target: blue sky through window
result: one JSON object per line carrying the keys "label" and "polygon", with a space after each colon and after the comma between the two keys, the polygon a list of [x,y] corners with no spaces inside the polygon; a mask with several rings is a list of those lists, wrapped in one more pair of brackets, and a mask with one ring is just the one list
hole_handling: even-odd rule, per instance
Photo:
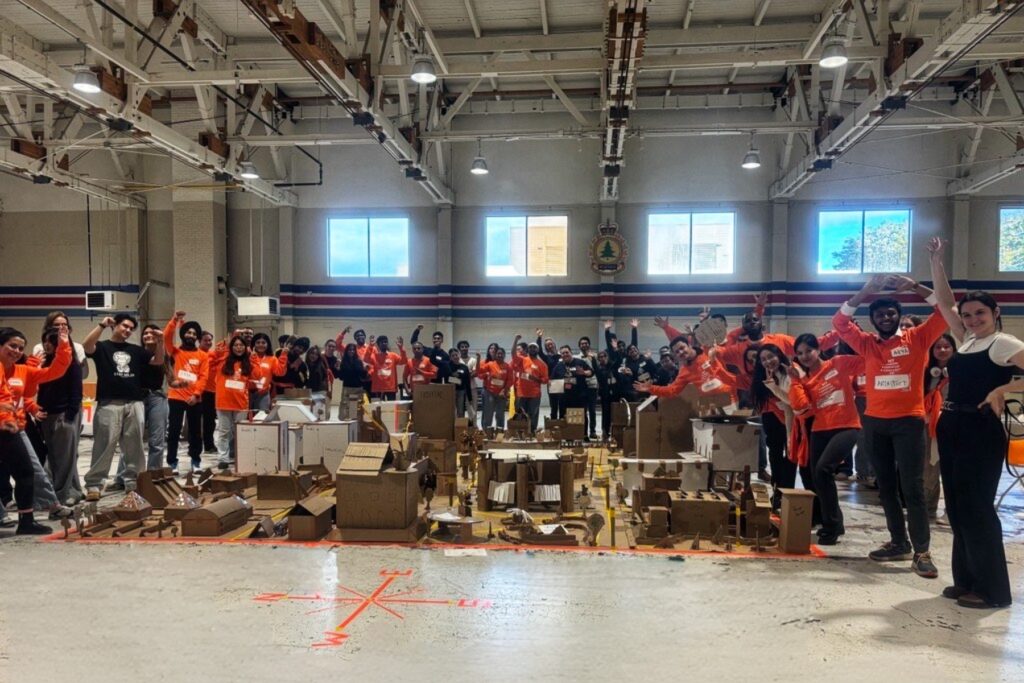
{"label": "blue sky through window", "polygon": [[328,220],[328,273],[330,277],[409,277],[408,218],[375,217],[371,218],[334,218]]}

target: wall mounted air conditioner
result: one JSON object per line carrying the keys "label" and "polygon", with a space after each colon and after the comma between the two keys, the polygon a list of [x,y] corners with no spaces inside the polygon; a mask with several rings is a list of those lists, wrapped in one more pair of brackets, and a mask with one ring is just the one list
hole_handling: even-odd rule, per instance
{"label": "wall mounted air conditioner", "polygon": [[279,317],[280,303],[278,297],[237,297],[237,315],[240,317]]}
{"label": "wall mounted air conditioner", "polygon": [[129,292],[102,290],[98,291],[85,291],[85,306],[86,310],[106,312],[122,312],[137,311],[138,294]]}

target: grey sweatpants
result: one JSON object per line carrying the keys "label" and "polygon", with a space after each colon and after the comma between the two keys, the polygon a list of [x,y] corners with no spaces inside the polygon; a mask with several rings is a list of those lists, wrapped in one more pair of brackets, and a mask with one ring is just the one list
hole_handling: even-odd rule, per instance
{"label": "grey sweatpants", "polygon": [[248,411],[232,411],[217,409],[217,418],[215,440],[218,453],[218,463],[230,465],[232,461],[231,452],[231,445],[234,435],[234,428],[236,424],[245,421],[248,416]]}
{"label": "grey sweatpants", "polygon": [[72,505],[84,498],[77,467],[81,411],[69,422],[63,413],[48,415],[42,423],[41,432],[48,451],[46,467],[58,500],[66,505],[70,500]]}
{"label": "grey sweatpants", "polygon": [[92,456],[90,469],[85,476],[86,489],[100,489],[110,472],[110,468],[115,449],[119,444],[126,464],[124,474],[126,489],[134,490],[138,473],[145,465],[145,456],[143,450],[143,433],[144,407],[142,401],[118,401],[105,401],[98,404],[95,412],[93,426],[94,435]]}
{"label": "grey sweatpants", "polygon": [[52,483],[31,443],[26,433],[23,429],[18,435],[22,441],[27,452],[29,453],[34,476],[34,487],[33,506],[36,511],[48,511],[54,509],[58,504],[57,496]]}

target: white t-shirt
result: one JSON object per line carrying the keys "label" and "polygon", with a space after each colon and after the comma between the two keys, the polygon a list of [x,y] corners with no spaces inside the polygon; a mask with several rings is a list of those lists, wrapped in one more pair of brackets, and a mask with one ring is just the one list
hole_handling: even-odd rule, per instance
{"label": "white t-shirt", "polygon": [[[77,342],[72,342],[76,358],[80,364],[86,362],[86,356],[83,345]],[[38,343],[33,347],[32,356],[41,357],[44,355],[44,351],[42,343]]]}
{"label": "white t-shirt", "polygon": [[1010,366],[1014,365],[1012,358],[1024,349],[1024,342],[1009,334],[998,332],[979,339],[970,333],[966,334],[963,342],[958,349],[958,353],[977,353],[987,349],[991,360],[999,366]]}

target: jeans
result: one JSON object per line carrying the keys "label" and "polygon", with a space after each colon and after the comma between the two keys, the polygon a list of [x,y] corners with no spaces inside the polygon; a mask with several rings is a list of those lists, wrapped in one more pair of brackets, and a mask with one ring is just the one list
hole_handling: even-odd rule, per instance
{"label": "jeans", "polygon": [[34,497],[33,501],[34,509],[38,511],[46,511],[54,509],[59,503],[57,496],[52,483],[37,455],[27,435],[23,429],[17,434],[24,448],[29,455],[34,481]]}
{"label": "jeans", "polygon": [[1007,445],[1005,431],[999,419],[993,415],[943,412],[937,426],[942,484],[946,498],[946,511],[953,534],[952,567],[954,586],[974,592],[991,604],[1009,604],[1012,600],[1000,520],[994,508],[994,501],[1002,471]]}
{"label": "jeans", "polygon": [[541,396],[528,398],[525,397],[518,399],[519,409],[529,417],[531,432],[535,433],[538,429]]}
{"label": "jeans", "polygon": [[63,413],[48,415],[42,423],[42,433],[49,452],[46,467],[58,500],[63,503],[75,504],[82,499],[83,495],[77,467],[81,412],[78,412],[73,420],[68,421]]}
{"label": "jeans", "polygon": [[168,416],[167,461],[172,468],[176,468],[178,460],[178,448],[183,422],[187,416],[187,428],[188,454],[193,465],[197,468],[201,463],[201,454],[203,449],[202,422],[203,418],[202,414],[203,408],[201,404],[189,405],[182,400],[168,400]]}
{"label": "jeans", "polygon": [[204,391],[202,395],[202,432],[203,446],[206,451],[212,451],[216,449],[215,434],[219,421],[217,414],[215,392]]}
{"label": "jeans", "polygon": [[[926,421],[920,417],[880,418],[865,416],[863,420],[866,447],[877,477],[880,495],[892,543],[903,548],[907,545],[908,534],[915,553],[928,552],[930,541],[930,529],[924,497],[922,473],[926,451]],[[906,519],[897,492],[897,469],[899,473],[899,483],[907,509]]]}
{"label": "jeans", "polygon": [[839,429],[813,432],[810,437],[810,465],[814,482],[814,490],[820,502],[822,530],[828,534],[839,535],[844,529],[842,514],[835,482],[835,475],[856,441],[860,430],[850,429]]}
{"label": "jeans", "polygon": [[124,474],[126,489],[134,489],[138,471],[142,468],[145,461],[142,443],[144,409],[142,401],[117,401],[102,401],[97,405],[94,415],[93,429],[94,433],[91,466],[85,477],[85,485],[87,489],[99,489],[108,475],[115,449],[120,445],[123,459],[127,462]]}
{"label": "jeans", "polygon": [[247,419],[247,411],[237,411],[217,410],[217,419],[216,442],[218,454],[218,463],[224,465],[229,465],[232,461],[231,449],[234,433],[234,425]]}
{"label": "jeans", "polygon": [[504,430],[508,403],[508,396],[503,396],[495,395],[485,389],[483,397],[483,419],[481,427],[485,429],[492,426],[492,421],[496,422],[496,427]]}
{"label": "jeans", "polygon": [[147,469],[156,469],[163,466],[166,446],[168,415],[168,402],[163,392],[150,392],[144,400],[144,415],[147,432],[148,450]]}
{"label": "jeans", "polygon": [[263,411],[265,412],[270,410],[271,400],[269,392],[262,394],[251,392],[250,395],[250,409],[254,411]]}
{"label": "jeans", "polygon": [[457,389],[455,393],[455,411],[456,417],[465,417],[467,409],[467,394],[465,390],[461,389]]}

